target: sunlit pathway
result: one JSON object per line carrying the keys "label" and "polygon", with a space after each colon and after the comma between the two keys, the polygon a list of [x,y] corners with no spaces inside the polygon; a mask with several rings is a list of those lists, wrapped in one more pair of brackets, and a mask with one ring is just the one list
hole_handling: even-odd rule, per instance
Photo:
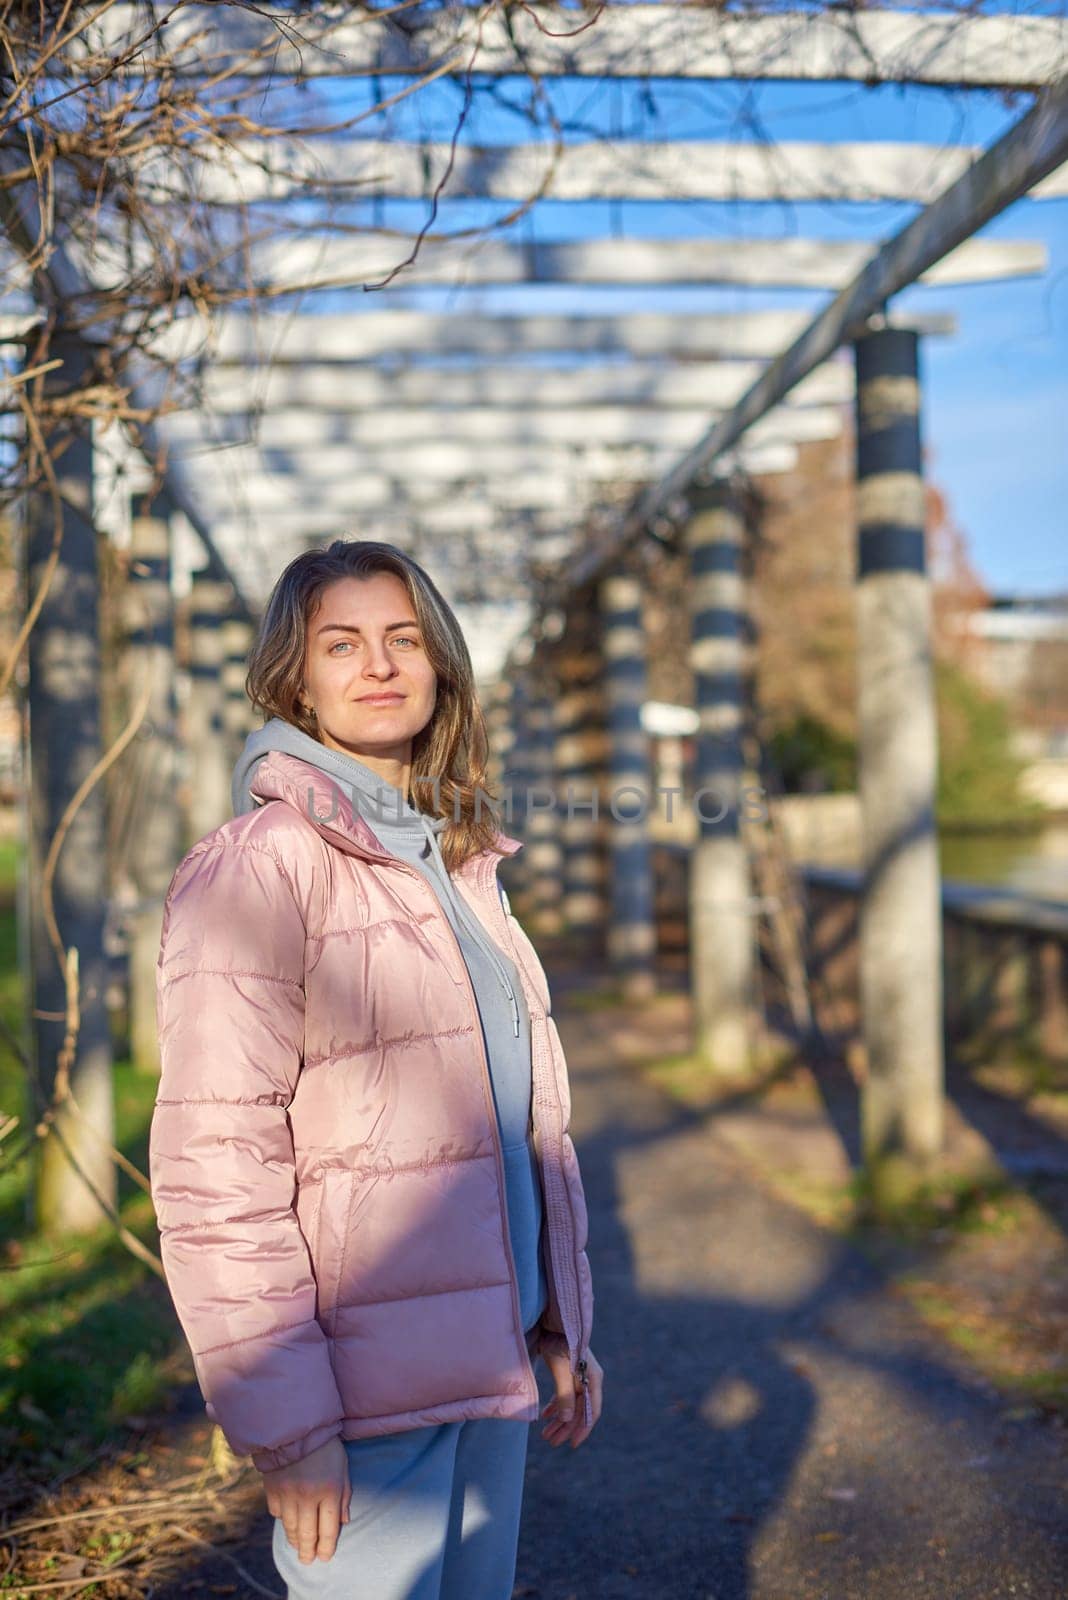
{"label": "sunlit pathway", "polygon": [[1003,1401],[928,1333],[865,1260],[763,1188],[710,1125],[681,1110],[610,1058],[593,1011],[561,1023],[574,1083],[573,1123],[590,1206],[590,1254],[597,1296],[594,1349],[606,1370],[606,1409],[598,1429],[578,1451],[550,1449],[533,1429],[516,1592],[549,1600],[737,1600],[913,1600],[1024,1595],[1054,1600],[1068,1591],[1068,1460],[1063,1433],[1041,1422],[1011,1418]]}
{"label": "sunlit pathway", "polygon": [[[570,1013],[562,996],[555,1005],[573,1077],[573,1120],[590,1210],[590,1255],[596,1294],[594,1349],[606,1370],[606,1409],[597,1430],[579,1450],[549,1448],[533,1425],[515,1596],[531,1600],[1008,1600],[1059,1600],[1068,1590],[1068,1460],[1063,1431],[1019,1416],[923,1328],[867,1261],[767,1190],[709,1122],[679,1108],[617,1061],[605,1040],[605,1012]],[[192,1549],[179,1580],[155,1590],[153,1600],[181,1600],[219,1585],[242,1596],[282,1593],[270,1556],[270,1524],[255,1481],[239,1496],[249,1520],[219,1552]],[[189,1411],[203,1421],[202,1405],[191,1394]],[[545,1400],[549,1375],[539,1367]]]}

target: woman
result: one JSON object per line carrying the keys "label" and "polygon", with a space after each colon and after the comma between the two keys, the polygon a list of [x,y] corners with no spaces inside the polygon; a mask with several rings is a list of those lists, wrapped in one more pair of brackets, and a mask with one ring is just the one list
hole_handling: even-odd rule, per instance
{"label": "woman", "polygon": [[541,1354],[555,1383],[542,1435],[553,1445],[583,1443],[600,1416],[603,1372],[589,1346],[593,1304],[582,1181],[570,1135],[568,1079],[543,968],[498,885],[498,861],[521,846],[496,828],[483,784],[486,741],[467,648],[456,617],[422,567],[388,543],[341,540],[293,560],[275,585],[250,662],[246,691],[269,720],[249,738],[233,779],[234,816],[195,844],[177,868],[167,894],[157,974],[162,1075],[150,1135],[150,1172],[166,1275],[211,1417],[263,1475],[278,1567],[290,1596],[368,1596],[378,1600],[507,1600],[513,1585],[527,1435],[540,1401],[532,1360]]}

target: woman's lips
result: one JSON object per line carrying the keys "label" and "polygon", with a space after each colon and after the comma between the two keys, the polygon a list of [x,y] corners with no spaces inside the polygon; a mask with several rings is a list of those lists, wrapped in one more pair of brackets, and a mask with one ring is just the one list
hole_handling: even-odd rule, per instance
{"label": "woman's lips", "polygon": [[396,694],[387,694],[372,696],[362,697],[359,703],[382,706],[387,705],[399,704],[403,701],[404,697]]}

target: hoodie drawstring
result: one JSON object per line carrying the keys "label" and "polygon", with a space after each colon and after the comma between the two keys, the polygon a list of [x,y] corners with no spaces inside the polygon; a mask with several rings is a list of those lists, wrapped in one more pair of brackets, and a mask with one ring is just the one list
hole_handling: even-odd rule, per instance
{"label": "hoodie drawstring", "polygon": [[437,862],[442,879],[445,884],[458,921],[462,921],[490,958],[499,981],[509,998],[513,1016],[513,1033],[518,1038],[520,1029],[520,1018],[519,1009],[513,986],[492,942],[480,926],[475,926],[472,916],[461,896],[457,894],[444,864],[437,835],[448,825],[448,819],[432,817],[424,813],[418,813],[432,854]]}

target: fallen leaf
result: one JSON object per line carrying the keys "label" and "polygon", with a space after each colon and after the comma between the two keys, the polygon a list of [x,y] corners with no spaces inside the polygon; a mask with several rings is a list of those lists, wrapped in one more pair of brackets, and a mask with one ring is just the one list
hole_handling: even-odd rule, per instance
{"label": "fallen leaf", "polygon": [[59,1580],[80,1578],[86,1575],[87,1562],[84,1557],[71,1553],[63,1553],[52,1556],[48,1570],[51,1577]]}

